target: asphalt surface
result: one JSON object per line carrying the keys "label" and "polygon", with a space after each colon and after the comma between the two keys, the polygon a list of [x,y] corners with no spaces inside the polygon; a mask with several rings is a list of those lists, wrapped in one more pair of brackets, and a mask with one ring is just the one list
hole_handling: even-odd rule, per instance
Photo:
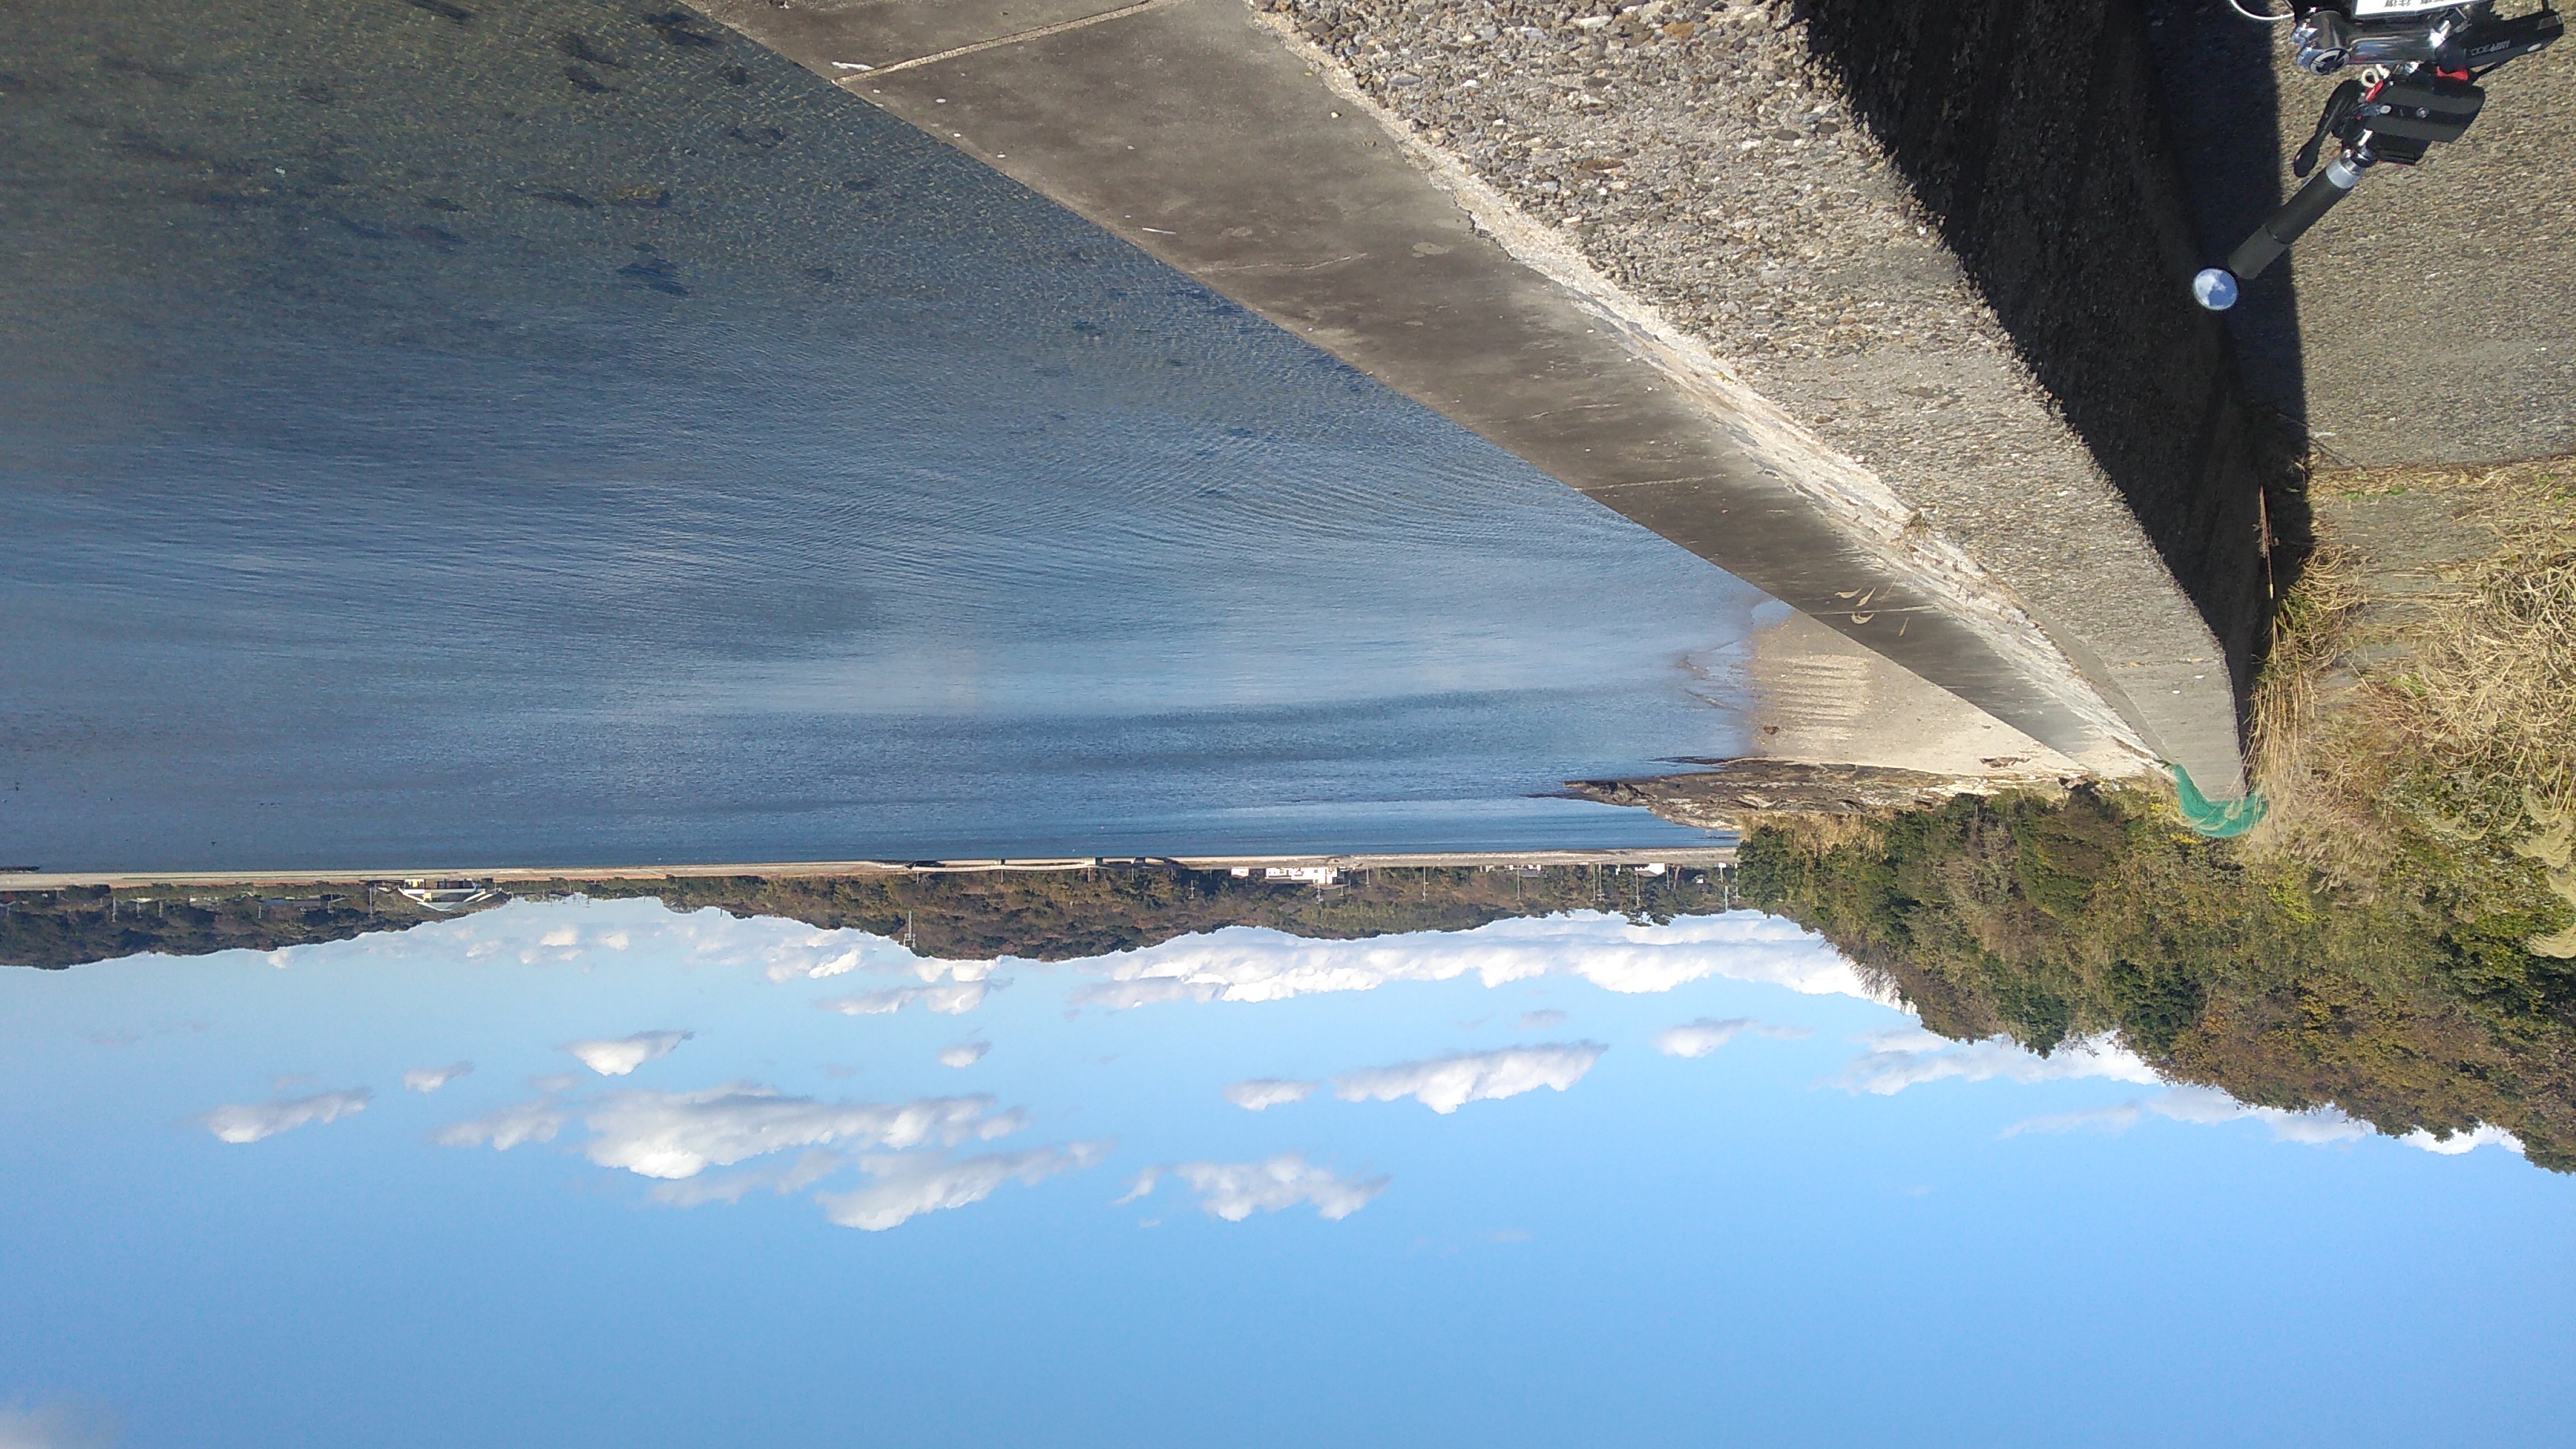
{"label": "asphalt surface", "polygon": [[[2327,463],[2356,466],[2497,462],[2576,454],[2576,173],[2569,165],[2569,125],[2576,116],[2576,41],[2564,40],[2491,75],[2485,111],[2461,141],[2436,148],[2421,167],[2381,166],[2256,287],[2231,318],[2249,390],[2281,413]],[[2215,0],[2158,0],[2148,6],[2169,113],[2207,260],[2221,259],[2296,184],[2287,161],[2308,138],[2333,83],[2288,64],[2286,38],[2237,18]],[[2508,13],[2538,8],[2527,0],[2505,0]]]}

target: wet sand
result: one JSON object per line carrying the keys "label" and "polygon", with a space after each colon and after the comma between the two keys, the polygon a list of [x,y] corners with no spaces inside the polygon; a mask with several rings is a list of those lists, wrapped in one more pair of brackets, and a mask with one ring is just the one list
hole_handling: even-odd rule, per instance
{"label": "wet sand", "polygon": [[2059,780],[2080,775],[2120,777],[2137,773],[2138,757],[2109,743],[2081,757],[2066,756],[1870,651],[1860,649],[1805,615],[1792,614],[1754,635],[1746,678],[1751,696],[1751,757],[1773,760],[1841,764],[1956,777],[1964,788]]}

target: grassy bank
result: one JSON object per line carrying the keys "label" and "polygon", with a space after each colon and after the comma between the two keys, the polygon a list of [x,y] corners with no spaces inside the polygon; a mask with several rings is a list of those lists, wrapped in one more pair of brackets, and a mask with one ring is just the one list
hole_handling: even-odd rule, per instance
{"label": "grassy bank", "polygon": [[2353,897],[2293,856],[2194,836],[2152,792],[2079,790],[2060,800],[2025,794],[1970,798],[1880,821],[1837,820],[1825,833],[1774,823],[1747,837],[1738,873],[1746,901],[1814,928],[1907,999],[1931,1029],[1966,1040],[2002,1033],[2045,1053],[2072,1038],[2112,1033],[2172,1078],[2220,1087],[2245,1102],[2296,1110],[2330,1103],[2389,1132],[2458,1133],[2485,1122],[2516,1132],[2536,1163],[2576,1170],[2576,965],[2527,951],[2528,937],[2564,923],[2550,895],[2469,888],[2448,874]]}
{"label": "grassy bank", "polygon": [[[2324,873],[2341,892],[2367,897],[2432,879],[2503,904],[2543,889],[2576,907],[2576,872],[2569,869],[2570,818],[2576,815],[2576,464],[2563,460],[2479,473],[2339,474],[2314,480],[2320,545],[2280,607],[2275,646],[2255,703],[2255,776],[2273,808],[2249,847],[2292,857]],[[2412,558],[2371,514],[2400,500],[2423,500],[2399,520],[2451,540],[2417,538]],[[2576,932],[2541,932],[2531,944],[2540,955],[2576,959]]]}
{"label": "grassy bank", "polygon": [[2273,806],[2262,827],[2235,842],[2195,837],[2155,791],[2090,789],[2055,798],[2015,793],[1871,819],[1775,822],[1748,833],[1740,873],[1746,900],[1813,926],[1907,997],[1931,1028],[1964,1039],[2003,1033],[2043,1052],[2072,1037],[2111,1032],[2175,1079],[2217,1086],[2247,1102],[2296,1110],[2330,1103],[2389,1132],[2456,1133],[2486,1122],[2516,1132],[2535,1163],[2576,1171],[2576,874],[2569,871],[2570,812],[2576,805],[2576,470],[2558,462],[2474,475],[2348,475],[2315,479],[2319,544],[2279,607],[2276,639],[2256,703],[2256,778]]}

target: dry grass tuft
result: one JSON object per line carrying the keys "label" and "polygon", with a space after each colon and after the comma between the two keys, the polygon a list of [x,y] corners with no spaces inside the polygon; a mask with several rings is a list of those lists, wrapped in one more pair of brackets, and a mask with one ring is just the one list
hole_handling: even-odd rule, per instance
{"label": "dry grass tuft", "polygon": [[2306,773],[2317,744],[2324,682],[2352,629],[2352,617],[2362,609],[2362,587],[2351,557],[2330,543],[2318,545],[2272,615],[2272,648],[2264,657],[2263,677],[2254,682],[2254,728],[2251,732],[2251,762],[2256,780],[2276,813],[2309,788]]}
{"label": "dry grass tuft", "polygon": [[2243,842],[2254,854],[2281,853],[2316,871],[2333,889],[2365,900],[2376,893],[2388,857],[2378,844],[2386,834],[2380,815],[2394,761],[2388,719],[2344,667],[2367,595],[2358,561],[2329,541],[2321,542],[2275,610],[2273,640],[2251,707],[2251,779],[2267,800],[2267,817]]}
{"label": "dry grass tuft", "polygon": [[1803,850],[1822,856],[1843,845],[1874,841],[1886,820],[1894,815],[1895,811],[1830,813],[1784,811],[1749,813],[1738,823],[1741,831],[1748,836],[1758,829],[1775,830]]}
{"label": "dry grass tuft", "polygon": [[2576,807],[2576,472],[2563,464],[2499,472],[2483,482],[2493,496],[2482,512],[2496,535],[2496,551],[2469,571],[2458,594],[2437,606],[2411,664],[2386,681],[2387,704],[2410,737],[2449,775],[2486,782],[2511,811],[2528,795],[2547,810]]}
{"label": "dry grass tuft", "polygon": [[[2272,813],[2248,845],[2285,852],[2317,868],[2338,886],[2368,893],[2389,860],[2382,844],[2397,809],[2436,832],[2505,840],[2527,828],[2526,815],[2576,805],[2576,469],[2563,461],[2492,470],[2367,475],[2339,480],[2347,486],[2435,489],[2475,496],[2474,518],[2492,535],[2492,547],[2445,582],[2450,586],[2404,622],[2363,631],[2359,624],[2369,585],[2356,561],[2325,538],[2277,610],[2273,647],[2253,701],[2252,766]],[[2439,800],[2399,804],[2401,781],[2435,781]],[[2390,662],[2356,670],[2351,661],[2361,644]]]}

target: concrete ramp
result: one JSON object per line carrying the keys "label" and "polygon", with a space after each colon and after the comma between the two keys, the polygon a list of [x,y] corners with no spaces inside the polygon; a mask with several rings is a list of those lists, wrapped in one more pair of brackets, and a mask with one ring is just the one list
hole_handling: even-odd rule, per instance
{"label": "concrete ramp", "polygon": [[[2084,641],[2053,638],[2012,587],[1925,520],[1892,488],[1752,390],[1710,350],[1604,279],[1556,229],[1538,223],[1369,99],[1346,72],[1240,0],[1166,0],[1108,8],[1092,0],[982,0],[930,5],[893,0],[784,9],[745,0],[709,3],[716,18],[971,154],[1578,489],[2086,768],[2126,775],[2159,757],[2183,763],[2221,795],[2241,790],[2234,700],[2208,634],[2181,600],[2173,670],[2218,675],[2207,687],[2153,694],[2087,676]],[[1815,630],[1811,648],[1842,649]]]}

